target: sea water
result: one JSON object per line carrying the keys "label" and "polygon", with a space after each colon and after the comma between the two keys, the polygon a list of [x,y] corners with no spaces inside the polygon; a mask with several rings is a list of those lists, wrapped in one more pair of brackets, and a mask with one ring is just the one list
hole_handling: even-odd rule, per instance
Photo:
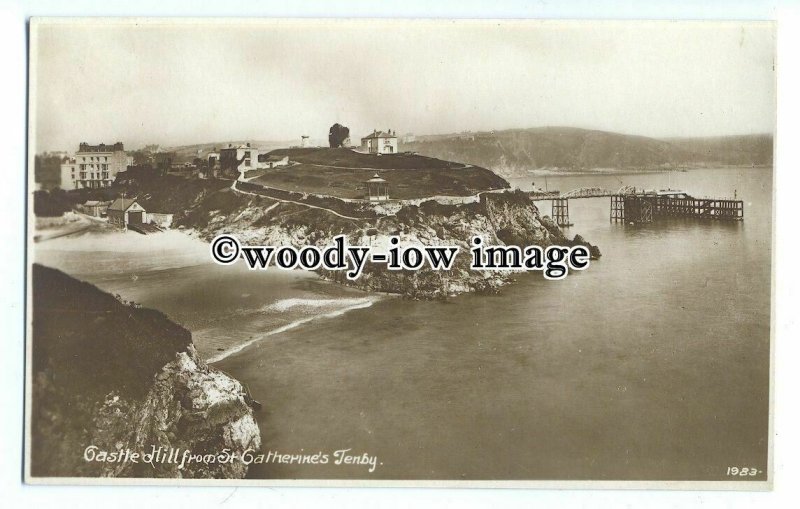
{"label": "sea water", "polygon": [[[381,297],[338,287],[301,272],[251,272],[195,259],[148,265],[129,254],[96,252],[78,261],[65,245],[79,241],[59,239],[37,246],[39,261],[62,268],[123,297],[161,310],[191,330],[200,353],[243,382],[263,407],[257,414],[265,453],[345,455],[376,457],[374,472],[358,464],[260,464],[250,467],[250,478],[724,480],[730,466],[756,468],[762,480],[767,469],[769,398],[772,169],[700,169],[652,174],[547,176],[547,188],[565,191],[581,187],[678,188],[695,196],[736,197],[745,201],[743,223],[674,219],[636,226],[609,222],[609,198],[570,200],[571,235],[579,233],[602,249],[602,259],[560,281],[547,281],[539,274],[522,274],[497,296],[463,295],[440,302],[423,302]],[[543,176],[511,181],[520,188],[544,187]],[[543,214],[550,214],[550,201],[537,202]]]}

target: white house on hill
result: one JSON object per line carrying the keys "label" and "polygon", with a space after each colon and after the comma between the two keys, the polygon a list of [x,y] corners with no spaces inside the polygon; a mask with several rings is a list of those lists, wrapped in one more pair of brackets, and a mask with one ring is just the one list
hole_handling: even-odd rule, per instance
{"label": "white house on hill", "polygon": [[274,168],[280,166],[286,166],[289,162],[288,156],[284,155],[283,156],[271,155],[267,152],[263,153],[259,148],[251,146],[250,142],[245,144],[236,146],[231,145],[219,151],[219,163],[222,170],[237,170],[241,175],[250,170]]}
{"label": "white house on hill", "polygon": [[230,143],[227,148],[221,149],[219,153],[219,161],[222,171],[233,170],[241,172],[257,168],[259,151],[256,147],[251,147],[250,143],[234,146]]}
{"label": "white house on hill", "polygon": [[366,152],[374,154],[390,154],[397,153],[398,149],[398,140],[395,131],[391,130],[385,131],[387,132],[375,130],[369,135],[361,139],[361,149]]}

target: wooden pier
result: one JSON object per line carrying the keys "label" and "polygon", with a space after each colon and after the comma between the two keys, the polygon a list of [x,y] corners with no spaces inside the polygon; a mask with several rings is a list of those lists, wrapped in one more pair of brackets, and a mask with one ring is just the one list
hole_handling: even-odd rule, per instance
{"label": "wooden pier", "polygon": [[739,200],[708,198],[695,198],[684,195],[680,196],[637,194],[635,195],[611,196],[610,220],[615,221],[625,221],[635,223],[649,223],[658,218],[671,217],[685,217],[716,220],[733,221],[743,221],[743,201]]}
{"label": "wooden pier", "polygon": [[709,198],[695,198],[682,191],[670,189],[654,190],[644,190],[629,186],[623,186],[618,191],[595,187],[577,189],[564,193],[557,191],[535,191],[529,193],[532,200],[552,200],[552,219],[560,226],[571,226],[569,214],[569,199],[610,197],[610,220],[634,223],[649,223],[661,218],[672,217],[679,217],[731,221],[742,221],[744,214],[743,200],[733,199]]}

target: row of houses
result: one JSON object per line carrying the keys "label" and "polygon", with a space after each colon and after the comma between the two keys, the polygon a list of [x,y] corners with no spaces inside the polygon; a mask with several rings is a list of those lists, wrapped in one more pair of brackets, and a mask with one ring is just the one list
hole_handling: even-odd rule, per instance
{"label": "row of houses", "polygon": [[[93,145],[80,142],[78,150],[74,155],[64,155],[60,168],[60,187],[65,190],[86,189],[96,189],[110,187],[116,179],[118,174],[132,168],[150,167],[150,165],[134,166],[134,158],[125,152],[123,143],[119,142],[110,145],[105,144]],[[169,173],[184,175],[196,175],[200,169],[193,162],[174,163],[176,156],[174,152],[157,152],[152,155],[154,168],[162,174]]]}
{"label": "row of houses", "polygon": [[[235,145],[231,144],[221,149],[214,148],[204,159],[196,158],[193,163],[174,163],[174,152],[160,152],[153,155],[156,166],[160,171],[187,176],[198,176],[202,178],[225,176],[246,176],[247,171],[277,168],[291,164],[288,155],[275,155],[253,146],[249,143]],[[123,143],[91,145],[83,141],[74,156],[65,156],[60,167],[60,187],[65,190],[88,189],[110,188],[120,172],[133,168],[133,157],[126,154]],[[376,130],[361,139],[360,151],[371,154],[394,154],[398,152],[398,135],[391,129],[384,131]],[[91,215],[99,215],[97,211],[111,204],[103,204],[86,202],[85,206]],[[307,146],[308,137],[303,135],[301,146]]]}
{"label": "row of houses", "polygon": [[[234,146],[230,144],[219,151],[215,148],[207,157],[209,167],[213,169],[217,164],[223,171],[230,170],[235,170],[241,173],[255,169],[266,169],[289,165],[288,156],[278,156],[263,152],[249,143]],[[360,151],[372,154],[393,154],[398,153],[398,137],[395,130],[389,129],[384,131],[375,129],[373,132],[361,139]],[[300,148],[306,148],[308,144],[308,136],[303,135],[301,139]],[[406,135],[405,140],[415,141],[414,134]]]}
{"label": "row of houses", "polygon": [[[65,156],[60,167],[60,187],[65,190],[106,188],[111,186],[118,174],[133,165],[133,158],[125,152],[123,143],[90,145],[83,141],[74,156]],[[237,172],[241,174],[251,170],[268,169],[289,165],[288,156],[276,156],[245,143],[237,145],[230,144],[226,147],[219,150],[215,149],[206,156],[207,168],[202,171],[191,163],[174,163],[175,154],[171,152],[156,153],[154,156],[156,167],[173,172],[186,172],[190,170],[201,172],[203,177]],[[393,154],[398,152],[398,138],[396,132],[390,129],[386,131],[375,130],[361,139],[361,151],[372,154]],[[303,136],[301,146],[306,146],[308,136]]]}

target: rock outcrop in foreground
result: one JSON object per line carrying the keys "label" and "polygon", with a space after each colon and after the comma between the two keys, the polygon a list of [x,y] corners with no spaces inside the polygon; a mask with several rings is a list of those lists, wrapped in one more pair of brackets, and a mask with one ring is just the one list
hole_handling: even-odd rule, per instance
{"label": "rock outcrop in foreground", "polygon": [[[31,476],[83,476],[199,478],[242,478],[248,469],[241,461],[218,461],[222,453],[239,455],[247,449],[260,449],[260,434],[245,388],[233,378],[205,364],[195,351],[190,333],[159,312],[123,302],[89,284],[78,281],[59,271],[38,265],[33,265],[33,293],[31,433]],[[109,461],[113,452],[127,460]],[[203,461],[189,461],[206,455]],[[129,458],[138,453],[138,462]]]}

